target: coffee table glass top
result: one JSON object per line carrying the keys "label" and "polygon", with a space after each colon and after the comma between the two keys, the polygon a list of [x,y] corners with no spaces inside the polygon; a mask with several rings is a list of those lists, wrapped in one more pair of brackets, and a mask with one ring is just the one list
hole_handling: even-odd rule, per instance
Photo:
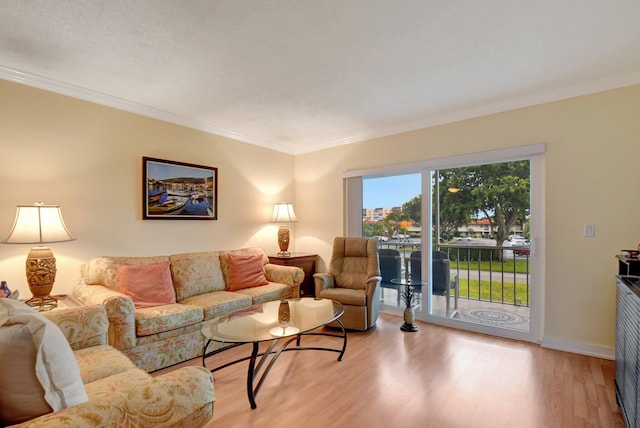
{"label": "coffee table glass top", "polygon": [[[284,337],[288,337],[304,333],[325,325],[339,318],[345,312],[341,303],[327,299],[302,298],[298,299],[288,299],[281,305],[281,301],[267,302],[234,312],[226,316],[205,323],[202,329],[203,335],[209,340],[228,343],[242,343],[266,341]],[[286,320],[287,308],[289,321]]]}

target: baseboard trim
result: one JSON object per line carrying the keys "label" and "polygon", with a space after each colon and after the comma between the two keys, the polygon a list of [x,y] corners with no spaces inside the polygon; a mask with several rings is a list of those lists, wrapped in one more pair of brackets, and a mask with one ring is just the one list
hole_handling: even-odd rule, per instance
{"label": "baseboard trim", "polygon": [[611,360],[615,360],[615,348],[587,344],[583,343],[566,341],[547,337],[542,337],[541,346],[545,348],[585,355],[600,358]]}

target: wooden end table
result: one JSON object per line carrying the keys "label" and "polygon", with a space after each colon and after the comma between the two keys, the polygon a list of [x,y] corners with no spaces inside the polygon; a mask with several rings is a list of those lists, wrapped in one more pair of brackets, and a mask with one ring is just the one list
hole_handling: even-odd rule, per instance
{"label": "wooden end table", "polygon": [[317,254],[303,253],[290,253],[292,254],[288,256],[268,255],[270,263],[278,265],[300,267],[304,272],[305,276],[303,281],[300,286],[300,297],[315,297],[315,288],[313,276],[315,272],[316,260],[318,256]]}
{"label": "wooden end table", "polygon": [[[81,301],[69,294],[58,294],[56,295],[52,295],[50,296],[56,299],[55,306],[51,304],[46,304],[40,307],[36,306],[31,306],[35,309],[40,312],[44,312],[52,310],[66,308],[82,306],[84,305]],[[20,300],[24,302],[28,299],[20,299]]]}

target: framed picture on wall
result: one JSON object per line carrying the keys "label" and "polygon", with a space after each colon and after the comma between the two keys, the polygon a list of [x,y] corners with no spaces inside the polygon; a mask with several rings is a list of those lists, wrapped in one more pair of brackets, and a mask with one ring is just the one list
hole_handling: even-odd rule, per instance
{"label": "framed picture on wall", "polygon": [[182,219],[217,220],[217,168],[146,157],[143,157],[143,219]]}

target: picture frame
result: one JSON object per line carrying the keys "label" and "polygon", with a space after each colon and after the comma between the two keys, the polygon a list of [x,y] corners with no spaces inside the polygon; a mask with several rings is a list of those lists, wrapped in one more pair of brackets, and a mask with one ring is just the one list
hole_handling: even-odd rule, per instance
{"label": "picture frame", "polygon": [[218,214],[217,194],[218,176],[218,168],[149,157],[143,157],[143,180],[142,205],[143,219],[152,220],[217,220]]}

